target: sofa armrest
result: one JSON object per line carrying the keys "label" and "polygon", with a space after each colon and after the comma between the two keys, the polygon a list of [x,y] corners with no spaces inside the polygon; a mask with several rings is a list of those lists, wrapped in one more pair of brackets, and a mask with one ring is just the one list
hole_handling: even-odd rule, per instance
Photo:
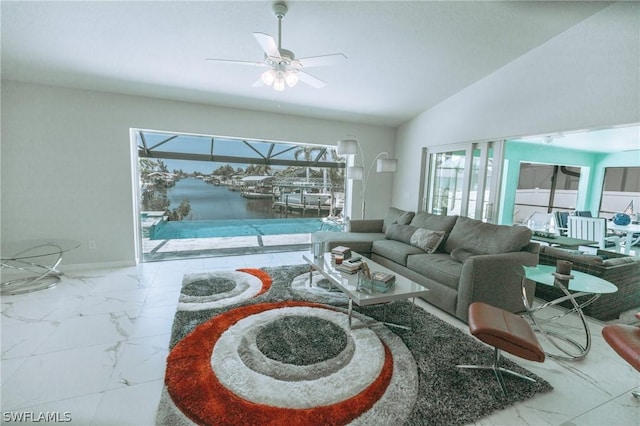
{"label": "sofa armrest", "polygon": [[[538,254],[526,251],[508,253],[470,256],[463,264],[458,289],[458,299],[456,307],[456,316],[468,322],[468,306],[472,303],[478,301],[515,313],[525,311],[522,295],[522,288],[524,276],[524,266],[536,266],[538,262]],[[535,292],[535,284],[526,279],[524,283],[527,295],[527,300],[532,303]]]}
{"label": "sofa armrest", "polygon": [[367,233],[382,233],[383,221],[382,219],[375,219],[371,220],[350,220],[348,232]]}

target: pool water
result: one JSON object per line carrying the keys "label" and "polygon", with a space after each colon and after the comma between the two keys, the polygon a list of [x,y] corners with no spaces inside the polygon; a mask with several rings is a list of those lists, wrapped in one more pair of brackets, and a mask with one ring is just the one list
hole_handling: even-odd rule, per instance
{"label": "pool water", "polygon": [[323,224],[322,218],[296,218],[294,219],[272,219],[226,220],[177,221],[163,221],[152,227],[149,231],[150,240],[222,237],[291,234],[297,234],[312,233],[320,230],[331,231],[340,231],[341,229],[328,223]]}

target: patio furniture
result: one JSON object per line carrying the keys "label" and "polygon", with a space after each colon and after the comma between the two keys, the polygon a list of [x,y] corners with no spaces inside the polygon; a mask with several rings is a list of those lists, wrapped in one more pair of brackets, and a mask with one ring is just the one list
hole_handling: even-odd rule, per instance
{"label": "patio furniture", "polygon": [[[558,247],[540,247],[539,260],[540,265],[548,265],[555,266],[558,260],[566,260],[571,261],[573,270],[583,272],[606,280],[618,287],[618,291],[614,293],[604,294],[597,300],[588,306],[583,308],[583,312],[588,316],[604,321],[616,320],[621,313],[631,309],[640,308],[640,259],[618,253],[598,249],[595,255],[586,254],[573,250],[565,250]],[[544,285],[536,285],[535,297],[550,301],[563,296],[562,292],[557,288]],[[560,305],[567,308],[573,308],[569,302],[564,302]]]}
{"label": "patio furniture", "polygon": [[608,222],[607,225],[609,231],[617,233],[623,234],[624,238],[623,239],[625,243],[624,246],[624,250],[625,254],[629,254],[632,246],[636,244],[640,243],[640,224],[617,225],[612,222]]}
{"label": "patio furniture", "polygon": [[568,229],[568,222],[569,212],[560,211],[553,212],[555,222],[555,226],[556,230],[560,236],[566,236]]}
{"label": "patio furniture", "polygon": [[568,216],[568,236],[572,238],[576,238],[596,241],[598,248],[603,249],[607,247],[615,246],[617,250],[620,246],[620,238],[617,236],[607,236],[607,221],[603,218],[598,218],[578,216]]}

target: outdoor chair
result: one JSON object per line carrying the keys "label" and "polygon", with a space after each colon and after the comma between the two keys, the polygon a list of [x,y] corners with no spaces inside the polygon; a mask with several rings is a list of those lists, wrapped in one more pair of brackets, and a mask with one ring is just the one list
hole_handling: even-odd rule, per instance
{"label": "outdoor chair", "polygon": [[609,247],[615,247],[616,251],[620,248],[620,236],[607,236],[607,224],[605,218],[598,218],[578,216],[568,216],[568,237],[591,241],[595,241],[595,246],[601,249],[605,249]]}
{"label": "outdoor chair", "polygon": [[552,212],[554,216],[555,226],[557,231],[559,235],[563,236],[567,236],[568,226],[568,220],[569,212],[557,211]]}

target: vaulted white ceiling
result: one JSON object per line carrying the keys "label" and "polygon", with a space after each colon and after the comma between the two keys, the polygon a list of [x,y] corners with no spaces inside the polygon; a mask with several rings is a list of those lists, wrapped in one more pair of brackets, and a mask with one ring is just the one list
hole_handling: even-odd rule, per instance
{"label": "vaulted white ceiling", "polygon": [[435,105],[604,8],[609,3],[593,2],[520,2],[338,1],[288,1],[289,12],[283,21],[283,46],[301,57],[343,52],[349,59],[338,66],[308,69],[309,73],[327,82],[326,88],[316,89],[300,84],[279,94],[269,87],[251,87],[261,73],[260,68],[205,62],[207,57],[260,61],[264,55],[251,33],[263,32],[277,37],[277,23],[270,1],[200,1],[62,2],[2,1],[2,78],[6,79],[194,102],[331,119],[396,126]]}

